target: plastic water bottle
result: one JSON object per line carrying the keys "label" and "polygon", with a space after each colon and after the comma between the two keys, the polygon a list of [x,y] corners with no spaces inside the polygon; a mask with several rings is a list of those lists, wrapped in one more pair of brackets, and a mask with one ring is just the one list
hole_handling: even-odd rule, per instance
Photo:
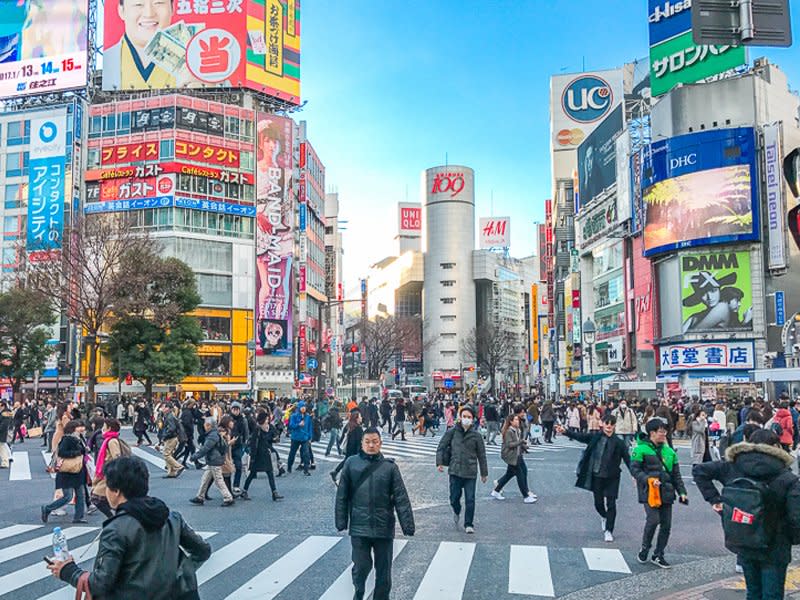
{"label": "plastic water bottle", "polygon": [[53,531],[52,543],[53,549],[53,557],[59,561],[66,561],[69,557],[69,552],[67,539],[60,527],[55,527]]}

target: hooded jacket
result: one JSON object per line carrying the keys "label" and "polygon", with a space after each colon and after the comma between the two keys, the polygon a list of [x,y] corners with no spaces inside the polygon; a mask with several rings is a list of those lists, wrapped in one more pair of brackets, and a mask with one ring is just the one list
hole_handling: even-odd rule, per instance
{"label": "hooded jacket", "polygon": [[657,446],[652,443],[646,434],[639,434],[637,446],[633,450],[631,457],[630,470],[637,483],[639,503],[646,504],[648,500],[648,477],[658,477],[661,483],[661,500],[663,504],[673,504],[677,496],[686,495],[686,490],[681,476],[676,452],[667,443]]}
{"label": "hooded jacket", "polygon": [[[150,600],[173,600],[197,588],[195,569],[208,559],[212,548],[186,524],[179,513],[170,511],[160,499],[149,497],[131,499],[119,506],[115,515],[104,523],[93,568],[89,576],[89,587],[94,600],[129,600],[133,598],[146,598]],[[71,561],[62,568],[59,578],[75,587],[84,570]]]}
{"label": "hooded jacket", "polygon": [[794,427],[791,413],[788,409],[780,408],[776,413],[772,422],[779,424],[782,430],[781,436],[779,436],[781,444],[791,446],[793,442],[793,437]]}
{"label": "hooded jacket", "polygon": [[[363,452],[347,459],[341,474],[335,502],[335,521],[337,530],[342,531],[348,528],[351,536],[373,538],[395,538],[395,511],[399,520],[402,531],[407,536],[412,536],[416,530],[411,504],[399,469],[393,460],[384,458],[382,454],[369,455]],[[378,464],[364,481],[360,483],[363,473],[375,463]]]}
{"label": "hooded jacket", "polygon": [[[793,459],[791,455],[779,448],[765,444],[753,444],[746,441],[729,447],[726,452],[727,462],[718,461],[694,465],[692,472],[695,481],[705,500],[711,504],[722,503],[722,497],[713,482],[717,481],[725,485],[737,478],[744,477],[770,485],[775,494],[774,502],[766,505],[766,518],[768,525],[776,530],[776,537],[768,552],[728,548],[746,559],[752,559],[773,564],[788,564],[791,560],[791,545],[800,541],[800,482],[796,476],[783,475],[791,469]],[[781,480],[775,480],[782,475]]]}
{"label": "hooded jacket", "polygon": [[299,401],[295,410],[289,419],[289,423],[288,427],[291,440],[305,442],[311,440],[313,435],[313,424],[311,415],[307,412],[303,414],[300,409],[306,406],[305,402]]}

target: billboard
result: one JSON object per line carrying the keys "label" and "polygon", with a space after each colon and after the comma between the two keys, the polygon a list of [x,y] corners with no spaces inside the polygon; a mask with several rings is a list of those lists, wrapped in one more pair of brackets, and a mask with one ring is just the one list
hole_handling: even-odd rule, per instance
{"label": "billboard", "polygon": [[256,192],[256,356],[274,356],[291,357],[293,349],[292,310],[294,279],[292,275],[294,250],[294,203],[291,191],[293,141],[293,121],[284,117],[259,113],[257,119]]}
{"label": "billboard", "polygon": [[744,46],[696,45],[692,38],[691,12],[692,0],[649,0],[650,72],[651,93],[653,97],[664,94],[678,84],[693,83],[715,76],[740,66],[746,63],[746,51]]}
{"label": "billboard", "polygon": [[506,248],[510,246],[510,217],[483,217],[479,219],[480,249],[497,248]]}
{"label": "billboard", "polygon": [[686,247],[758,239],[759,224],[755,134],[753,128],[734,128],[698,132],[658,141],[645,148],[642,157],[641,180],[644,226],[645,255]]}
{"label": "billboard", "polygon": [[754,345],[752,341],[738,341],[736,342],[695,343],[666,345],[659,348],[660,371],[666,371],[707,369],[743,369],[747,370],[755,368],[755,356]]}
{"label": "billboard", "polygon": [[103,90],[136,90],[211,87],[244,87],[258,91],[295,105],[300,104],[300,0],[266,0],[246,2],[242,0],[198,0],[154,1],[146,4],[107,0],[104,7],[103,58]]}
{"label": "billboard", "polygon": [[66,139],[67,119],[66,108],[61,108],[45,113],[37,113],[31,117],[30,126],[31,136],[29,162],[27,228],[26,251],[33,254],[32,261],[38,253],[42,259],[50,252],[59,250],[62,246],[66,184]]}
{"label": "billboard", "polygon": [[575,150],[599,124],[607,116],[620,104],[623,98],[623,70],[609,70],[551,77],[551,146],[553,150]]}
{"label": "billboard", "polygon": [[681,305],[682,330],[684,334],[690,333],[741,330],[752,330],[753,304],[751,282],[750,253],[746,251],[720,251],[714,252],[685,254],[680,257]]}
{"label": "billboard", "polygon": [[422,227],[422,210],[421,203],[398,203],[398,234],[402,236],[405,235],[420,235]]}
{"label": "billboard", "polygon": [[88,70],[87,45],[88,35],[87,22],[88,0],[4,0],[0,5],[0,97],[5,98],[55,92],[85,87]]}
{"label": "billboard", "polygon": [[590,203],[603,193],[607,189],[616,183],[616,139],[623,129],[623,105],[618,105],[597,127],[578,148],[578,163],[579,189],[577,209]]}
{"label": "billboard", "polygon": [[767,220],[768,242],[768,269],[773,270],[782,270],[787,267],[786,208],[784,183],[781,170],[782,153],[781,123],[768,124],[763,127],[764,143],[764,149]]}

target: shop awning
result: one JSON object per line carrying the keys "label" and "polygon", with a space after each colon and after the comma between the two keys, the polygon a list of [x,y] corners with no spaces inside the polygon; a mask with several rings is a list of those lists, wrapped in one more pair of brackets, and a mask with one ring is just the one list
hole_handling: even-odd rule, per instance
{"label": "shop awning", "polygon": [[771,381],[782,382],[787,382],[800,381],[800,368],[793,368],[758,369],[751,371],[755,382],[767,382]]}
{"label": "shop awning", "polygon": [[580,375],[574,380],[578,383],[589,383],[593,381],[597,382],[598,381],[611,377],[612,377],[617,373],[611,372],[607,372],[603,373],[597,373],[590,375]]}

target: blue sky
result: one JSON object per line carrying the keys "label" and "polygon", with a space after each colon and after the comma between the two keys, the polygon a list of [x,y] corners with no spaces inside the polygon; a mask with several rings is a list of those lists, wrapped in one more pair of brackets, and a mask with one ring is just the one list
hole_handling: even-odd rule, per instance
{"label": "blue sky", "polygon": [[[543,220],[543,201],[550,196],[549,131],[549,77],[554,74],[613,68],[648,55],[646,0],[306,0],[302,1],[302,97],[309,102],[297,118],[308,121],[308,136],[325,164],[328,189],[340,192],[340,216],[349,221],[345,235],[345,275],[348,288],[375,262],[393,253],[397,202],[419,200],[420,171],[443,163],[468,165],[476,171],[476,217],[491,215],[492,200],[495,216],[511,215],[512,254],[520,257],[534,252],[533,222]],[[749,58],[766,55],[786,71],[794,88],[800,88],[800,41],[792,49],[752,49]],[[794,38],[800,39],[800,1],[793,1]]]}

